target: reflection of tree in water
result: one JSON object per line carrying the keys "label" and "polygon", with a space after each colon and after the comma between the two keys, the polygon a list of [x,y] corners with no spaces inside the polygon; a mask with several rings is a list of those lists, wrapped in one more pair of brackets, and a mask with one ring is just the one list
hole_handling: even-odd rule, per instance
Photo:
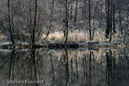
{"label": "reflection of tree in water", "polygon": [[92,65],[91,61],[92,63],[92,59],[94,56],[92,51],[90,51],[89,62],[89,86],[91,86],[91,72],[92,70],[91,69]]}
{"label": "reflection of tree in water", "polygon": [[66,64],[65,62],[66,70],[65,68],[66,72],[66,86],[69,86],[69,66],[68,53],[66,48],[65,50],[65,58]]}
{"label": "reflection of tree in water", "polygon": [[[29,79],[31,81],[32,80],[32,81],[37,81],[37,73],[36,73],[37,71],[36,70],[35,50],[33,50],[31,51],[31,55],[30,55],[31,57],[28,58],[31,58],[31,60],[29,60],[28,62],[33,63],[31,64],[32,65],[31,68],[28,68],[30,70],[31,69],[31,73],[24,74],[25,77],[27,76],[30,75],[30,77],[24,78],[21,79],[21,78],[18,79],[18,80],[26,80]],[[10,70],[9,70],[9,80],[12,80],[12,81],[17,79],[16,77],[17,77],[17,75],[15,71],[17,71],[17,70],[15,70],[16,68],[15,67],[19,65],[15,65],[16,62],[15,62],[15,57],[17,56],[15,55],[16,54],[14,50],[13,49],[11,54],[11,58],[10,58]],[[35,83],[33,85],[38,86],[38,84]],[[26,58],[26,54],[23,54],[23,56],[25,55]],[[24,70],[24,72],[22,71],[23,73],[26,71],[23,69]],[[18,55],[18,56],[21,56],[21,55]],[[26,64],[23,64],[23,65],[26,65]],[[22,67],[21,67],[21,70],[22,70]],[[23,77],[20,75],[20,77]],[[8,85],[11,86],[11,84]],[[14,83],[17,84],[17,83]],[[20,72],[19,73],[20,74]],[[22,58],[22,57],[21,57]],[[24,67],[23,68],[24,68]],[[32,69],[31,68],[32,68]],[[20,70],[19,70],[20,71]]]}
{"label": "reflection of tree in water", "polygon": [[106,67],[107,65],[106,69],[107,77],[108,86],[114,86],[115,84],[115,79],[114,81],[115,77],[114,78],[115,74],[115,57],[112,56],[112,51],[110,49],[106,54],[106,59],[107,63]]}
{"label": "reflection of tree in water", "polygon": [[[34,73],[34,81],[37,81],[37,75],[36,64],[35,51],[36,50],[32,50],[32,55],[33,61]],[[35,82],[35,86],[38,86],[37,82],[36,84]]]}
{"label": "reflection of tree in water", "polygon": [[115,86],[113,85],[118,86],[127,86],[129,83],[127,80],[129,79],[129,75],[128,77],[129,73],[129,68],[128,70],[129,67],[128,60],[126,56],[127,56],[125,52],[125,54],[123,54],[123,51],[122,51],[118,53],[118,57],[116,57],[113,55],[113,51],[112,50],[108,50],[110,51],[106,52],[106,62],[107,60],[106,67],[106,72],[107,76],[106,74],[107,80],[107,82],[108,86]]}
{"label": "reflection of tree in water", "polygon": [[[48,51],[36,51],[34,50],[30,52],[22,52],[14,51],[10,52],[5,55],[1,54],[2,57],[0,59],[1,63],[0,64],[0,72],[5,70],[5,73],[0,73],[4,78],[0,77],[3,79],[14,79],[23,80],[27,79],[32,80],[44,80],[44,84],[42,85],[37,85],[38,86],[87,86],[115,86],[113,85],[122,86],[122,82],[126,84],[127,86],[129,77],[128,78],[129,72],[128,66],[129,68],[127,57],[128,59],[128,55],[126,51],[126,58],[125,55],[120,55],[124,53],[111,50],[106,50],[101,52],[97,51],[83,51],[78,50],[74,51],[70,50],[60,50],[54,51],[56,50]],[[37,86],[35,84],[32,86]]]}
{"label": "reflection of tree in water", "polygon": [[[12,50],[10,61],[10,65],[9,74],[9,80],[14,80],[14,71],[15,61],[14,63],[15,56],[15,52],[16,51]],[[10,82],[9,85],[10,86]]]}

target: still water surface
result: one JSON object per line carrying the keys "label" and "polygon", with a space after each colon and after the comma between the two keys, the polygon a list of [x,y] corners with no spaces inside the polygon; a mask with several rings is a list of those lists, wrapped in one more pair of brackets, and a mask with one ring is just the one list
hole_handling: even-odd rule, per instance
{"label": "still water surface", "polygon": [[34,51],[36,50],[26,51],[0,51],[0,86],[129,86],[129,50],[127,49],[114,49],[116,50],[111,49],[105,50],[107,49],[93,50],[78,49],[76,50],[47,50],[41,49],[43,50]]}

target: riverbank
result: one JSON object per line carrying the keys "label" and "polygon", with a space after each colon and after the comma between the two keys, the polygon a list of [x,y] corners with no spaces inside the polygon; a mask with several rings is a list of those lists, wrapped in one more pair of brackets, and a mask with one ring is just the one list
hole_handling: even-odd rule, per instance
{"label": "riverbank", "polygon": [[78,43],[75,42],[71,43],[66,43],[68,44],[62,43],[51,43],[39,44],[35,44],[35,45],[27,43],[28,44],[2,44],[0,45],[0,49],[10,49],[8,50],[15,49],[32,49],[43,48],[56,49],[71,48],[84,48],[93,49],[108,48],[129,48],[129,43],[122,43],[118,42],[112,43],[106,43],[92,42],[88,42]]}

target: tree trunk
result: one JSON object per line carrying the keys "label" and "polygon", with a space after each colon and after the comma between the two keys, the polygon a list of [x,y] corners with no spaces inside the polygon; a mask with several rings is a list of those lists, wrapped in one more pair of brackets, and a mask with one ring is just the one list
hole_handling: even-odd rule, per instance
{"label": "tree trunk", "polygon": [[115,20],[115,4],[113,7],[113,32],[116,33],[116,29]]}
{"label": "tree trunk", "polygon": [[128,25],[127,23],[128,27],[127,29],[129,30],[129,12],[127,13],[127,17]]}
{"label": "tree trunk", "polygon": [[123,31],[121,25],[121,7],[119,6],[121,6],[120,2],[121,4],[120,0],[118,0],[118,4],[119,14],[119,27],[122,35],[123,33]]}
{"label": "tree trunk", "polygon": [[93,29],[92,40],[94,39],[94,34],[95,26],[94,28],[95,24],[94,26],[95,22],[94,24],[95,16],[95,11],[94,13],[93,24]]}
{"label": "tree trunk", "polygon": [[37,21],[36,23],[37,11],[37,1],[39,0],[35,0],[35,11],[34,20],[34,24],[32,36],[33,37],[32,40],[32,44],[35,44],[35,33],[36,25]]}
{"label": "tree trunk", "polygon": [[90,36],[90,40],[92,40],[91,31],[91,9],[90,0],[88,0],[89,2],[89,30]]}
{"label": "tree trunk", "polygon": [[13,38],[15,37],[14,34],[14,20],[13,11],[11,17],[12,15],[12,18],[11,25]]}
{"label": "tree trunk", "polygon": [[[106,33],[106,37],[108,40],[110,33],[111,35],[112,27],[112,1],[110,0],[106,0],[106,8],[107,6],[106,11],[106,17],[107,15],[106,20],[106,25],[107,23],[106,28],[106,30],[105,35]],[[111,36],[110,35],[110,37],[111,37]]]}
{"label": "tree trunk", "polygon": [[69,14],[68,7],[68,2],[69,1],[65,0],[65,8],[66,12],[65,21],[65,34],[66,32],[65,43],[67,47],[68,37],[68,31],[69,25],[68,24],[69,20],[68,22],[69,18]]}
{"label": "tree trunk", "polygon": [[[129,12],[127,12],[127,28],[128,26],[127,31],[129,30]],[[129,34],[128,32],[127,35],[128,34]]]}
{"label": "tree trunk", "polygon": [[52,7],[50,19],[50,23],[47,34],[46,33],[46,38],[49,36],[52,25],[51,23],[52,23],[53,14],[54,10],[54,0],[52,1],[52,5],[51,9]]}
{"label": "tree trunk", "polygon": [[73,5],[72,4],[73,0],[71,0],[71,4],[70,11],[70,22],[72,19],[72,15]]}
{"label": "tree trunk", "polygon": [[[30,5],[29,7],[29,31],[31,35],[30,39],[33,39],[33,36],[32,31],[34,31],[30,29],[33,28],[32,25],[33,27],[32,22],[32,9]],[[30,1],[29,5],[30,4],[32,3],[31,0]]]}
{"label": "tree trunk", "polygon": [[11,11],[10,0],[8,0],[8,14],[9,24],[9,28],[10,36],[12,43],[12,44],[16,44],[15,43],[12,31],[11,18]]}
{"label": "tree trunk", "polygon": [[75,13],[74,22],[76,22],[77,18],[78,6],[78,0],[76,0],[76,6]]}

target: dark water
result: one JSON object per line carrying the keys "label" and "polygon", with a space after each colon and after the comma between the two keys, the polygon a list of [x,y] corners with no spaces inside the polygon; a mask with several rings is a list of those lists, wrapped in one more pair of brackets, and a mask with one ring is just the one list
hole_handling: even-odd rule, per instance
{"label": "dark water", "polygon": [[94,51],[90,50],[62,50],[47,50],[41,49],[43,50],[34,51],[36,50],[28,51],[0,51],[0,86],[129,86],[129,53],[128,49],[107,50],[98,50]]}

